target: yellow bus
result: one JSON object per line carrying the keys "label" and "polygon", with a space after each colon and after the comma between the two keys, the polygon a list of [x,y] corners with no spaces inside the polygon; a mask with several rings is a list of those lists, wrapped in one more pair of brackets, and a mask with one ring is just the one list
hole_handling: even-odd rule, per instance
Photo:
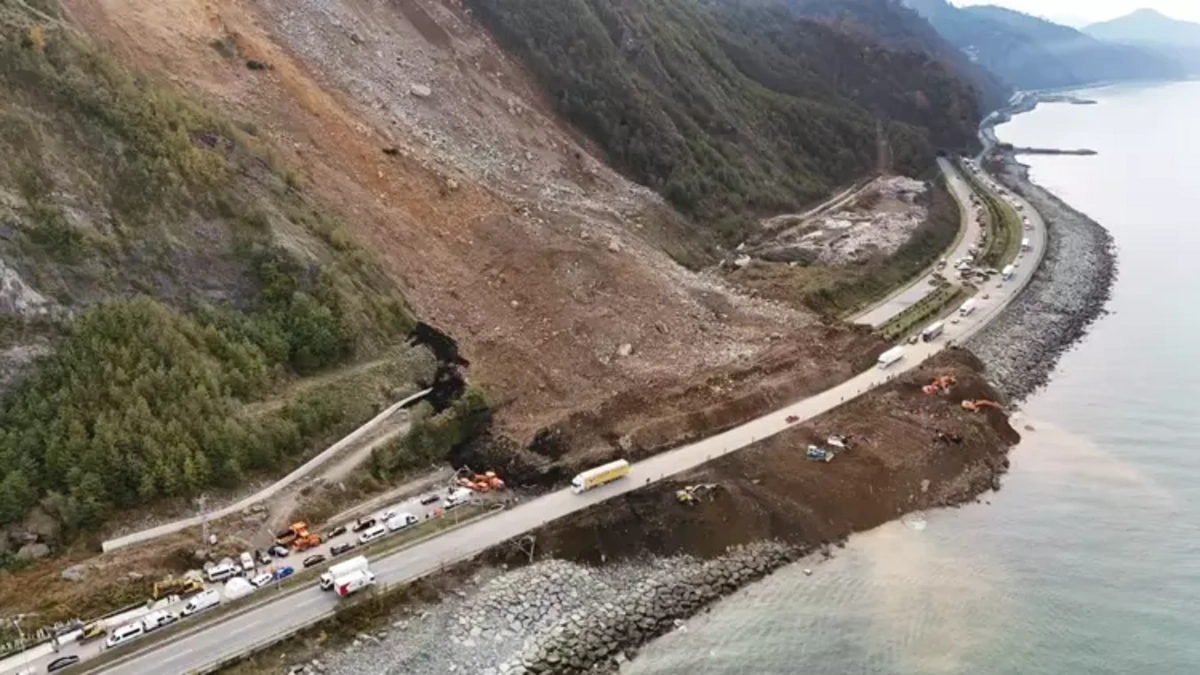
{"label": "yellow bus", "polygon": [[590,489],[610,482],[626,476],[630,473],[630,464],[625,460],[617,460],[585,471],[577,475],[572,481],[572,492],[578,494]]}

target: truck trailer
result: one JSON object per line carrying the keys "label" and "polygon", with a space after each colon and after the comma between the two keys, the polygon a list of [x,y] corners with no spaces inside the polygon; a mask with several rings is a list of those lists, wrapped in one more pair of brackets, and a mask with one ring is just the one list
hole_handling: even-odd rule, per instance
{"label": "truck trailer", "polygon": [[921,337],[924,342],[931,342],[941,335],[944,331],[944,322],[938,321],[925,328],[921,333]]}
{"label": "truck trailer", "polygon": [[904,354],[904,348],[901,346],[896,346],[880,354],[878,361],[878,367],[882,369],[886,368],[903,358]]}
{"label": "truck trailer", "polygon": [[613,481],[626,476],[630,473],[630,464],[625,460],[618,460],[590,469],[579,474],[572,480],[572,491],[576,494]]}
{"label": "truck trailer", "polygon": [[335,579],[347,576],[354,572],[365,571],[369,569],[368,559],[361,555],[333,565],[324,573],[320,577],[320,588],[323,590],[329,590],[334,589]]}
{"label": "truck trailer", "polygon": [[376,580],[374,573],[368,570],[358,570],[340,577],[336,577],[333,583],[337,594],[341,599],[346,597],[375,584]]}

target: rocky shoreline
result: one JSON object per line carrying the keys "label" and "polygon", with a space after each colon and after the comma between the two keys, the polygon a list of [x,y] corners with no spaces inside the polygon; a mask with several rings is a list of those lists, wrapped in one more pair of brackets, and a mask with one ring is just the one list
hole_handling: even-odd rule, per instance
{"label": "rocky shoreline", "polygon": [[734,548],[713,559],[701,560],[688,556],[654,557],[598,568],[553,558],[514,570],[482,570],[462,588],[433,605],[411,609],[410,616],[393,621],[390,630],[359,634],[349,648],[335,652],[326,659],[292,667],[292,671],[330,675],[381,675],[385,673],[499,675],[614,673],[645,643],[682,625],[683,621],[716,600],[800,557],[804,549],[793,544],[765,541]]}
{"label": "rocky shoreline", "polygon": [[1042,263],[1024,292],[995,320],[965,344],[987,364],[989,376],[1013,401],[1023,400],[1047,383],[1059,358],[1085,335],[1091,324],[1103,315],[1117,272],[1115,245],[1111,236],[1104,227],[1029,180],[1028,167],[1006,152],[989,161],[988,170],[1005,185],[1026,199],[1041,215],[1047,224],[1048,244]]}

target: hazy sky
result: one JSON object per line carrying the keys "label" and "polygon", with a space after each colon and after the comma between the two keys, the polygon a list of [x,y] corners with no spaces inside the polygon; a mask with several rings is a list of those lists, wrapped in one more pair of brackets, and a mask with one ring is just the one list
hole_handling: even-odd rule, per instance
{"label": "hazy sky", "polygon": [[1084,22],[1103,21],[1123,15],[1143,7],[1149,7],[1174,18],[1200,22],[1200,0],[950,0],[956,5],[992,4],[1003,6],[1030,14],[1051,19],[1070,19]]}

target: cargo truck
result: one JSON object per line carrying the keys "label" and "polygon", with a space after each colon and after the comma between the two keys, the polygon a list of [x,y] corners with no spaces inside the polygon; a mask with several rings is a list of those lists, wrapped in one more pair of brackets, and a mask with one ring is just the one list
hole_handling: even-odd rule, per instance
{"label": "cargo truck", "polygon": [[374,585],[376,581],[375,574],[368,570],[358,570],[334,579],[333,583],[336,593],[340,598],[344,598],[370,586]]}
{"label": "cargo truck", "polygon": [[1012,279],[1015,273],[1015,265],[1008,265],[1002,270],[1001,275],[1002,280],[1007,281]]}
{"label": "cargo truck", "polygon": [[335,579],[347,576],[354,572],[365,571],[369,569],[368,559],[361,555],[337,564],[332,565],[326,572],[321,575],[319,585],[322,590],[329,590],[334,589]]}
{"label": "cargo truck", "polygon": [[628,475],[630,471],[630,464],[625,460],[617,460],[583,472],[577,475],[572,481],[572,491],[577,494],[601,485],[611,482]]}
{"label": "cargo truck", "polygon": [[968,316],[975,311],[977,304],[975,298],[970,298],[959,307],[959,314],[962,318]]}
{"label": "cargo truck", "polygon": [[900,346],[896,346],[882,353],[878,359],[878,367],[884,369],[903,358],[904,354],[904,349]]}
{"label": "cargo truck", "polygon": [[925,328],[922,332],[921,337],[924,342],[931,342],[941,335],[944,331],[944,324],[941,320]]}
{"label": "cargo truck", "polygon": [[1021,250],[1026,251],[1031,250],[1031,240],[1027,237],[1022,239],[1021,246]]}

